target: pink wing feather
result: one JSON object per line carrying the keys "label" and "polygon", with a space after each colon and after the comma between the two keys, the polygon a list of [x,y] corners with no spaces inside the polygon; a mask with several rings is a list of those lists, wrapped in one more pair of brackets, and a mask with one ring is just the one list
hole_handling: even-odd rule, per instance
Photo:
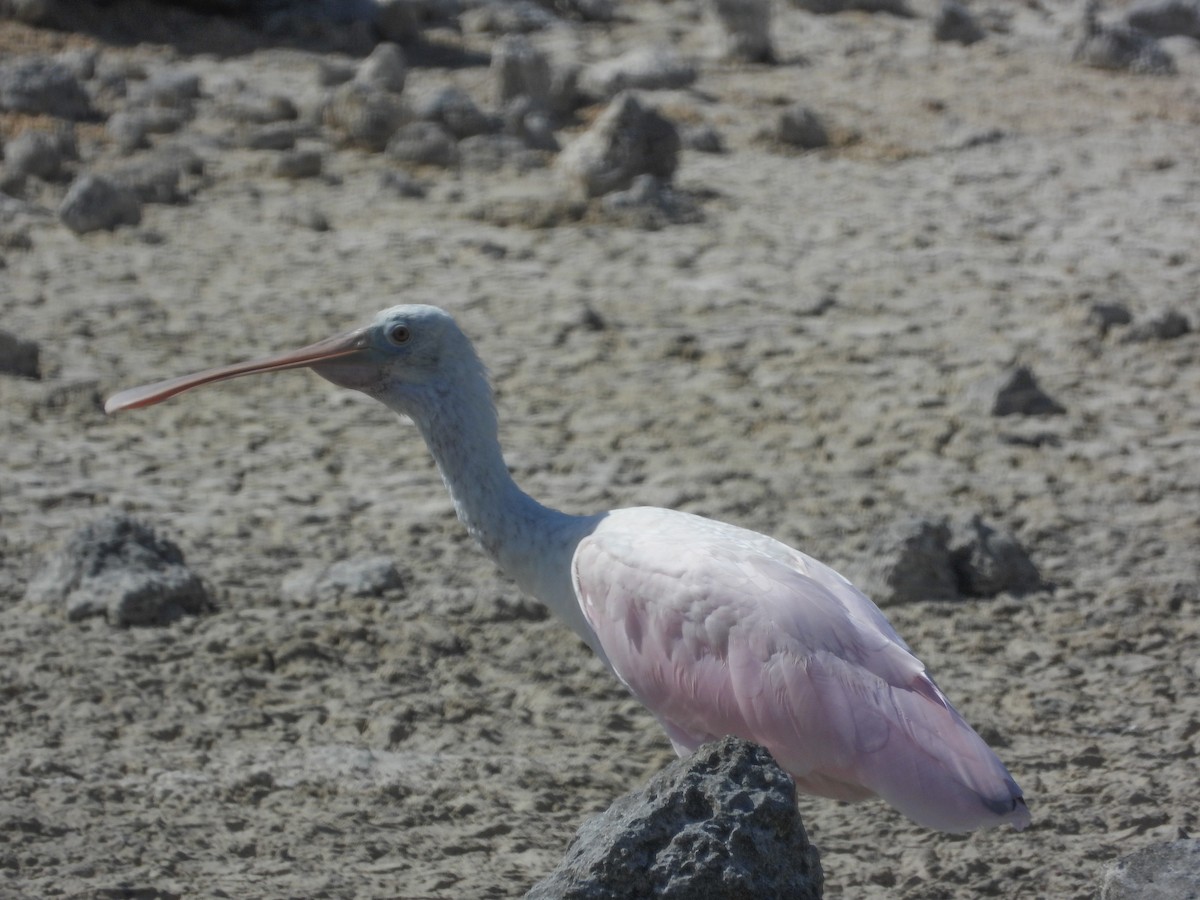
{"label": "pink wing feather", "polygon": [[679,753],[689,752],[707,740],[731,733],[764,745],[805,791],[848,801],[878,795],[920,824],[956,833],[1007,822],[1021,829],[1030,819],[1019,789],[999,759],[954,709],[872,601],[833,570],[787,546],[757,533],[683,513],[644,508],[614,511],[578,546],[573,563],[574,586],[582,609],[615,673],[662,723]]}

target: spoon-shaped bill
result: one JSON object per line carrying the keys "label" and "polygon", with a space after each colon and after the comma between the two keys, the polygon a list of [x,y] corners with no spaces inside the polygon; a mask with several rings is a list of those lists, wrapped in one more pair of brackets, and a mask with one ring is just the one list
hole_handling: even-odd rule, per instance
{"label": "spoon-shaped bill", "polygon": [[210,369],[124,390],[107,399],[104,410],[110,414],[121,410],[140,408],[156,404],[193,388],[241,376],[314,366],[323,362],[363,352],[368,346],[366,331],[361,329],[332,337],[298,349],[263,358]]}

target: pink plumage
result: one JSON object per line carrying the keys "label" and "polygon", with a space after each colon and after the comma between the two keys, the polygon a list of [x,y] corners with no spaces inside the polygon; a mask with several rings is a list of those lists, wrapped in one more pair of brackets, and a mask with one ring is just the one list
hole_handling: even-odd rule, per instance
{"label": "pink plumage", "polygon": [[877,607],[834,570],[781,543],[745,529],[670,510],[637,508],[610,512],[578,546],[573,563],[574,584],[585,616],[617,677],[657,716],[681,755],[716,737],[732,734],[763,744],[807,792],[845,800],[879,795],[919,824],[956,833],[1005,822],[1022,829],[1030,820],[1021,793],[1000,760],[957,713]]}

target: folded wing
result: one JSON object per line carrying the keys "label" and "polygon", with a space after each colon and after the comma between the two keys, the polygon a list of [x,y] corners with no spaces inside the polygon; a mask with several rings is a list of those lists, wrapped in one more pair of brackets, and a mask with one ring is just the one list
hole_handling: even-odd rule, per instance
{"label": "folded wing", "polygon": [[836,572],[791,548],[756,533],[682,513],[650,508],[612,512],[578,547],[572,567],[580,605],[616,674],[663,724],[679,752],[688,752],[707,740],[730,733],[763,744],[808,792],[850,801],[878,795],[920,824],[952,832],[1005,823],[1021,829],[1030,819],[1019,789],[997,757],[954,709],[876,606]]}

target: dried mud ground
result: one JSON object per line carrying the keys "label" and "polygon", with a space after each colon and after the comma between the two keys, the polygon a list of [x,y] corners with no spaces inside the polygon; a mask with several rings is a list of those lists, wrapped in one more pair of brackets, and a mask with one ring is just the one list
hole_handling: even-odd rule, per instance
{"label": "dried mud ground", "polygon": [[[596,221],[535,230],[489,225],[477,213],[498,198],[544,190],[550,174],[426,174],[428,197],[409,200],[378,190],[385,158],[328,147],[325,178],[297,184],[267,177],[250,151],[209,152],[207,181],[185,205],[148,206],[141,226],[75,237],[48,215],[3,250],[2,327],[43,346],[43,380],[0,379],[0,897],[517,897],[556,863],[578,824],[673,758],[660,731],[567,630],[519,595],[463,534],[415,429],[371,402],[299,372],[226,383],[149,410],[106,419],[94,399],[123,387],[311,341],[398,302],[434,302],[454,312],[492,369],[509,462],[524,488],[571,512],[638,504],[670,505],[767,531],[860,578],[875,534],[902,516],[975,513],[1015,534],[1054,587],[1028,596],[885,609],[962,711],[994,744],[1028,794],[1034,827],[954,837],[919,829],[879,802],[850,806],[803,797],[801,811],[822,855],[831,898],[1091,897],[1106,860],[1196,828],[1200,795],[1200,572],[1200,335],[1126,340],[1165,308],[1197,320],[1200,273],[1200,58],[1176,43],[1179,76],[1153,79],[1076,67],[1068,59],[1077,9],[1055,4],[1007,7],[1008,28],[969,48],[933,43],[928,20],[777,12],[778,67],[706,65],[695,89],[654,99],[666,113],[715,125],[729,152],[684,155],[675,183],[701,199],[704,221],[649,231]],[[79,526],[110,510],[131,513],[176,541],[219,598],[218,612],[163,628],[121,630],[29,604],[22,593],[42,558]],[[315,55],[278,46],[223,57],[146,43],[101,49],[271,86],[315,85]],[[405,586],[383,599],[299,599],[282,588],[286,577],[363,554],[390,556]],[[702,26],[678,3],[627,3],[628,22],[578,34],[586,56],[665,39],[703,54]],[[825,152],[792,155],[755,139],[783,101],[803,100],[856,138]],[[1066,414],[1041,418],[990,416],[984,385],[1013,363],[1027,363]],[[1088,314],[1094,303],[1124,303],[1135,323],[1103,334]],[[414,71],[412,77],[481,85],[485,68]],[[316,233],[284,213],[297,202],[321,210],[332,228]],[[38,33],[47,46],[95,39]]]}

